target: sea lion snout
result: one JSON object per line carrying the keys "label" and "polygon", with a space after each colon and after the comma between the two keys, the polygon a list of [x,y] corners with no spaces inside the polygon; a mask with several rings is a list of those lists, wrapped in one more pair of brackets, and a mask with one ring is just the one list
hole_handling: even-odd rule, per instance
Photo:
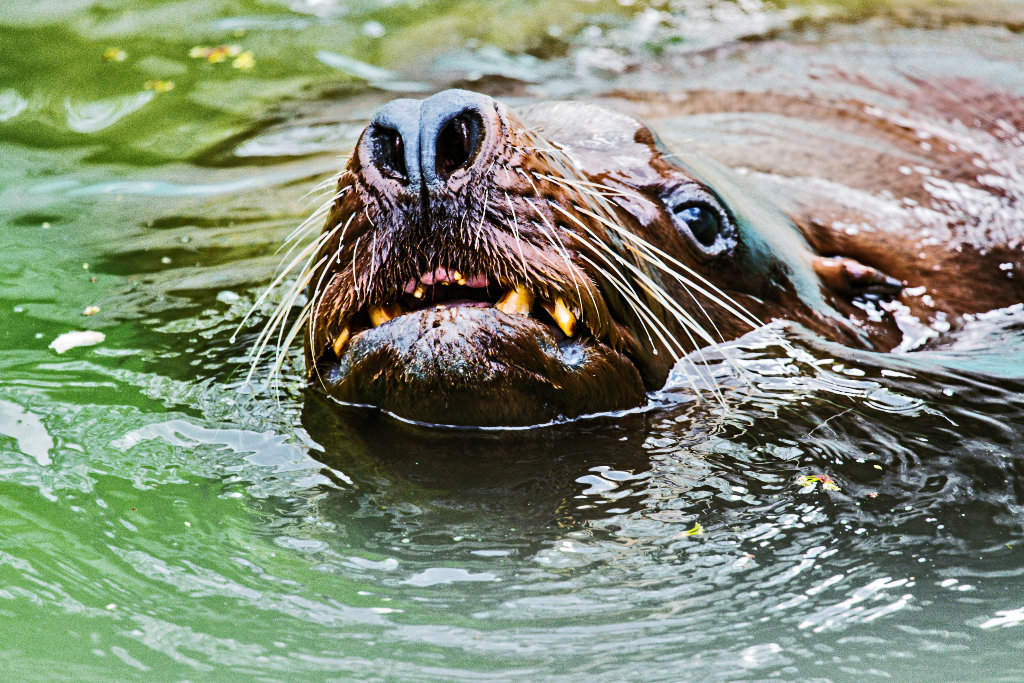
{"label": "sea lion snout", "polygon": [[382,107],[371,120],[360,142],[358,153],[364,169],[372,170],[402,186],[400,192],[423,195],[424,200],[432,195],[444,192],[475,168],[487,163],[487,141],[492,140],[499,123],[494,100],[487,96],[463,90],[452,89],[441,92],[423,100],[397,99]]}
{"label": "sea lion snout", "polygon": [[486,95],[450,89],[422,100],[398,99],[382,107],[369,122],[339,180],[317,248],[316,271],[308,274],[310,309],[305,341],[309,379],[343,402],[373,405],[408,419],[449,424],[486,425],[533,424],[586,413],[635,407],[644,399],[647,354],[632,327],[612,314],[607,294],[624,309],[641,301],[618,266],[610,230],[622,229],[614,203],[591,188],[591,181],[566,153],[523,123],[515,113]]}

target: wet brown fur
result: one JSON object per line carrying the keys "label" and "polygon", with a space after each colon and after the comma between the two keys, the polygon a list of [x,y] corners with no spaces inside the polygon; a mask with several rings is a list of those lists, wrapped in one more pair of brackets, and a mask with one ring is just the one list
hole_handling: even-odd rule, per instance
{"label": "wet brown fur", "polygon": [[[1024,187],[998,187],[985,174],[1020,177],[1024,107],[1019,99],[958,87],[970,96],[954,100],[940,89],[920,84],[916,99],[925,108],[946,112],[923,145],[912,113],[879,110],[852,100],[829,101],[762,93],[697,91],[673,98],[619,92],[615,98],[645,117],[713,112],[774,112],[795,120],[823,121],[855,140],[884,141],[884,145],[839,144],[825,156],[813,148],[779,150],[769,143],[758,149],[722,150],[720,161],[747,169],[773,191],[793,177],[833,178],[855,191],[891,198],[948,219],[929,224],[885,226],[873,209],[835,201],[826,188],[798,187],[784,195],[773,194],[808,243],[807,263],[815,262],[827,301],[842,316],[830,318],[803,306],[786,279],[784,262],[771,276],[751,277],[730,257],[706,263],[688,251],[654,197],[669,182],[679,182],[681,170],[661,156],[649,131],[641,125],[625,144],[638,165],[588,167],[586,142],[531,129],[507,109],[496,103],[492,122],[500,132],[485,166],[468,169],[423,208],[423,199],[368,167],[354,153],[338,184],[340,195],[330,211],[324,231],[333,231],[314,260],[324,264],[312,275],[313,313],[306,340],[307,363],[312,377],[321,361],[332,356],[331,342],[360,309],[390,301],[409,279],[438,267],[489,275],[495,287],[510,287],[522,281],[546,297],[563,296],[576,307],[595,338],[635,360],[643,358],[647,388],[656,388],[680,353],[703,345],[674,321],[657,296],[638,285],[636,301],[609,285],[609,272],[630,279],[628,268],[601,262],[602,249],[610,249],[651,277],[658,287],[721,340],[737,337],[751,328],[716,296],[705,295],[651,267],[650,253],[609,231],[595,215],[616,222],[719,285],[726,299],[762,322],[785,316],[837,340],[886,350],[899,344],[902,332],[892,319],[871,320],[855,302],[859,287],[888,274],[909,288],[925,287],[929,298],[900,296],[912,314],[927,322],[1008,305],[1024,299],[1021,247],[1024,231],[1012,211],[1024,211]],[[930,175],[914,168],[940,169],[941,181],[986,194],[1007,210],[986,225],[936,198],[926,185]],[[664,321],[679,346],[676,350],[651,337],[636,312],[639,307]],[[821,261],[820,257],[841,257],[853,265],[835,270],[836,261]],[[969,155],[956,141],[962,139],[980,146]],[[377,376],[386,379],[391,369],[381,366]],[[849,273],[868,273],[863,283]],[[998,265],[1011,262],[1011,273]]]}
{"label": "wet brown fur", "polygon": [[[926,223],[902,216],[898,221],[837,201],[829,188],[787,186],[785,194],[775,193],[773,197],[799,227],[816,253],[826,256],[841,255],[865,263],[905,283],[909,290],[924,287],[930,304],[907,296],[900,298],[919,319],[930,322],[940,313],[954,323],[961,315],[1000,308],[1024,301],[1024,99],[963,78],[931,82],[907,75],[910,87],[876,82],[858,74],[837,73],[832,76],[907,104],[899,108],[868,107],[863,101],[764,92],[698,91],[668,97],[622,91],[614,93],[619,106],[630,101],[636,114],[652,118],[713,113],[776,114],[794,122],[807,121],[809,131],[822,124],[851,137],[847,140],[829,139],[829,148],[808,142],[799,146],[783,135],[754,147],[716,149],[716,158],[725,164],[774,178],[825,178],[875,197],[893,198],[909,207],[919,207],[938,219]],[[1001,211],[989,217],[972,215],[971,207],[935,197],[926,184],[931,180],[972,190]],[[888,321],[881,325],[862,319],[880,348],[897,346],[902,332]],[[859,316],[859,311],[838,301],[837,305],[846,315]],[[853,235],[845,229],[850,225],[863,226]],[[930,131],[927,137],[920,136],[919,129]],[[999,267],[1011,263],[1009,272]]]}

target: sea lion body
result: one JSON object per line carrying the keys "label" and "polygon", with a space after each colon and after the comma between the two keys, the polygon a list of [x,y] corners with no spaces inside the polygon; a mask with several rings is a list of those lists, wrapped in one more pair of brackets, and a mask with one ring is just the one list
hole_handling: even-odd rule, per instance
{"label": "sea lion body", "polygon": [[[794,166],[815,154],[789,155],[753,148],[740,164],[734,149],[722,155],[743,173],[686,148],[671,152],[639,118],[594,104],[563,102],[537,104],[517,113],[483,94],[447,90],[424,100],[396,100],[380,110],[367,127],[341,176],[305,279],[310,293],[304,340],[310,382],[341,402],[372,405],[412,421],[470,425],[532,424],[641,405],[647,391],[659,388],[679,357],[777,318],[792,320],[832,340],[879,350],[908,346],[908,331],[915,324],[933,333],[969,314],[1024,300],[1021,247],[1024,231],[1010,179],[1022,173],[1020,144],[990,144],[985,164],[927,175],[928,159],[900,121],[862,112],[842,125],[871,130],[888,145],[876,146],[874,160],[858,147],[846,166],[825,148],[819,154],[844,173],[826,182],[795,182]],[[937,205],[935,180],[995,198],[988,214],[953,216]],[[626,99],[641,114],[658,114],[660,103],[640,98]],[[973,129],[963,139],[1000,142],[992,131]],[[939,131],[931,130],[936,160],[949,153]],[[886,209],[893,200],[909,209],[896,217]],[[680,108],[700,112],[693,97]],[[786,102],[791,110],[812,104]]]}

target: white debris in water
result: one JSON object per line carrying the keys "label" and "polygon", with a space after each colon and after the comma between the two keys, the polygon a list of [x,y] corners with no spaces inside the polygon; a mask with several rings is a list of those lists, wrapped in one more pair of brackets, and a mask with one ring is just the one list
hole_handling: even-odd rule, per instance
{"label": "white debris in water", "polygon": [[55,339],[48,347],[61,354],[75,347],[95,345],[101,343],[106,339],[104,333],[93,331],[75,331],[62,334]]}
{"label": "white debris in water", "polygon": [[239,301],[241,297],[235,292],[228,290],[221,290],[216,297],[217,301],[230,305]]}
{"label": "white debris in water", "polygon": [[363,34],[369,37],[375,38],[379,38],[385,35],[386,31],[385,27],[379,22],[370,20],[364,23],[362,29]]}

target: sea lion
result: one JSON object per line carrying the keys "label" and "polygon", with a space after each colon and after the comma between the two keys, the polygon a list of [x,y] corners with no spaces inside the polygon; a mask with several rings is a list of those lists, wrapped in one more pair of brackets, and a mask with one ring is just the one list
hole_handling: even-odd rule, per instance
{"label": "sea lion", "polygon": [[[953,324],[959,315],[1022,301],[1021,226],[999,226],[1001,237],[978,240],[949,223],[939,235],[927,220],[871,231],[871,206],[851,208],[849,200],[809,186],[781,195],[777,181],[753,182],[704,157],[666,149],[654,132],[636,117],[584,102],[544,102],[516,112],[484,94],[450,89],[422,100],[398,99],[381,108],[363,131],[327,205],[324,229],[304,253],[310,257],[290,302],[306,287],[309,301],[295,331],[302,330],[309,382],[337,401],[374,406],[410,421],[462,425],[526,425],[640,406],[683,354],[739,336],[769,320],[785,318],[841,343],[888,351],[906,340],[907,319]],[[927,209],[921,180],[902,173],[889,189]],[[889,122],[874,129],[897,140],[908,136],[906,126]],[[961,170],[965,186],[979,187],[981,174]],[[1007,156],[1020,172],[1019,147]]]}

